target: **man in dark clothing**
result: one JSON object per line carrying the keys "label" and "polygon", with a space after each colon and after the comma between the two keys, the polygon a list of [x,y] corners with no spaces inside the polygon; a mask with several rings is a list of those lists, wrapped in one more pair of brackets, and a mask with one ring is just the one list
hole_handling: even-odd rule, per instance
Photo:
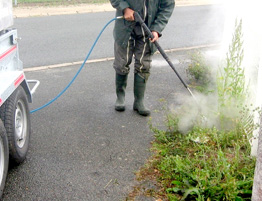
{"label": "man in dark clothing", "polygon": [[[115,58],[113,66],[116,72],[116,90],[117,98],[115,106],[115,110],[120,111],[125,111],[125,91],[127,83],[127,79],[130,69],[129,65],[131,64],[133,55],[135,59],[134,70],[134,93],[135,101],[134,99],[133,109],[141,115],[146,116],[150,115],[150,111],[144,106],[143,100],[146,87],[146,83],[149,77],[152,58],[151,58],[156,50],[155,46],[153,44],[154,41],[158,40],[172,13],[174,8],[174,0],[110,0],[113,7],[116,8],[116,16],[123,16],[125,19],[120,19],[115,22],[114,33],[115,44],[114,45],[114,50]],[[140,24],[134,21],[134,12],[138,12],[149,28],[152,32],[154,38],[150,39],[145,36],[145,33]]]}

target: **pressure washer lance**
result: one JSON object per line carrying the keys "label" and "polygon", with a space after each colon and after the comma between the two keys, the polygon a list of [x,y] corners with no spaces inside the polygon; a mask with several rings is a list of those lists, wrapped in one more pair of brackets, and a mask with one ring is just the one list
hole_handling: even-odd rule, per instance
{"label": "pressure washer lance", "polygon": [[[154,43],[160,53],[164,58],[172,69],[173,69],[177,76],[180,80],[184,86],[188,91],[195,101],[198,107],[199,110],[201,108],[200,105],[200,104],[192,92],[184,81],[179,74],[175,68],[173,64],[167,55],[157,41],[154,41]],[[143,28],[146,33],[149,37],[149,38],[153,39],[154,37],[152,33],[143,20],[140,15],[136,12],[134,12],[134,15],[135,21],[140,23],[140,24]],[[200,112],[202,119],[201,117],[202,123],[207,123],[207,117],[201,114],[201,112]]]}
{"label": "pressure washer lance", "polygon": [[[200,105],[199,104],[196,98],[192,92],[184,81],[179,74],[175,68],[173,64],[167,55],[157,41],[154,42],[154,43],[161,55],[162,55],[169,65],[174,71],[184,86],[189,92],[198,105]],[[140,15],[136,12],[134,12],[134,15],[135,21],[140,23],[140,24],[143,28],[146,33],[149,37],[149,38],[153,39],[154,37],[152,33],[143,20]]]}

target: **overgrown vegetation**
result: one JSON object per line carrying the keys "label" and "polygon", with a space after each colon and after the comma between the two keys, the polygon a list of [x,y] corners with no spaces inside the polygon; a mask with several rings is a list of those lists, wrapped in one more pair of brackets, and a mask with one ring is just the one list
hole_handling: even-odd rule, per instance
{"label": "overgrown vegetation", "polygon": [[196,51],[191,54],[191,62],[188,67],[186,71],[189,78],[191,82],[191,87],[195,88],[198,91],[206,94],[212,91],[211,87],[210,89],[211,79],[212,81],[211,76],[210,66],[207,64],[203,55],[200,51]]}
{"label": "overgrown vegetation", "polygon": [[[244,54],[242,47],[243,44],[241,31],[242,21],[236,21],[235,30],[232,41],[227,54],[225,64],[221,66],[217,77],[216,88],[212,93],[216,93],[217,101],[217,107],[216,115],[220,126],[205,127],[202,125],[195,124],[192,129],[185,134],[180,132],[179,123],[181,114],[172,114],[167,117],[167,130],[160,130],[151,126],[152,131],[155,133],[156,139],[153,144],[153,150],[155,154],[145,168],[139,172],[142,177],[153,176],[160,183],[160,191],[150,194],[158,198],[167,199],[172,201],[179,200],[216,201],[224,200],[231,201],[251,200],[255,163],[255,159],[249,155],[251,149],[249,141],[253,130],[258,126],[253,123],[253,114],[259,111],[248,105],[248,88],[245,82],[244,69],[242,66],[242,62]],[[203,85],[201,91],[207,91],[209,81],[205,81],[207,75],[205,75],[207,68],[204,64],[203,58],[199,56],[193,58],[193,64],[189,68],[190,74]]]}
{"label": "overgrown vegetation", "polygon": [[253,177],[255,162],[254,158],[250,157],[250,147],[246,134],[244,130],[232,131],[220,131],[215,128],[203,128],[196,126],[186,135],[179,132],[177,126],[179,119],[173,116],[168,120],[172,122],[172,130],[168,130],[164,132],[157,129],[152,128],[156,135],[156,141],[154,142],[153,149],[157,155],[158,160],[153,163],[155,169],[159,170],[159,175],[158,179],[161,183],[166,192],[166,197],[170,200],[197,200],[201,201],[208,200],[250,200],[252,191]]}

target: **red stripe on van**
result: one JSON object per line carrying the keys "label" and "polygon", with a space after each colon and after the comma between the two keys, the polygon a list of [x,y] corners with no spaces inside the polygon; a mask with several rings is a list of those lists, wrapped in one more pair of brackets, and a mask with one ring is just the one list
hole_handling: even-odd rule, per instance
{"label": "red stripe on van", "polygon": [[24,79],[24,74],[23,74],[19,76],[17,80],[16,80],[14,84],[16,88]]}
{"label": "red stripe on van", "polygon": [[17,46],[14,46],[7,51],[1,55],[0,56],[0,60],[7,56],[7,55],[11,53],[15,50],[16,50]]}

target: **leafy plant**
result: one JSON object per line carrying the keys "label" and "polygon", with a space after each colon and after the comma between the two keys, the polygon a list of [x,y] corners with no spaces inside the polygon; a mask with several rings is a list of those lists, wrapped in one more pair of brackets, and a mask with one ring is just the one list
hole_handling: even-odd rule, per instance
{"label": "leafy plant", "polygon": [[191,81],[191,85],[197,90],[200,92],[204,93],[208,93],[210,89],[209,88],[211,81],[211,76],[210,67],[206,64],[205,59],[203,55],[200,51],[196,51],[192,53],[191,58],[191,62],[186,70],[187,74]]}
{"label": "leafy plant", "polygon": [[[158,131],[156,134],[156,140],[153,147],[157,154],[158,162],[153,165],[159,170],[162,176],[158,178],[166,190],[166,195],[171,200],[240,200],[246,200],[250,199],[253,180],[253,174],[255,163],[255,159],[250,156],[250,147],[247,139],[242,133],[238,134],[233,132],[220,131],[215,128],[206,128],[194,127],[192,131],[185,135],[170,130],[163,132]],[[205,139],[204,141],[197,141],[196,138]],[[163,139],[164,132],[166,136],[164,141]]]}
{"label": "leafy plant", "polygon": [[245,118],[242,118],[242,120],[247,119],[254,119],[247,116],[253,116],[249,113],[244,108],[247,103],[248,97],[248,88],[245,81],[245,70],[242,66],[243,57],[244,57],[243,43],[242,36],[243,38],[242,29],[242,20],[235,20],[235,31],[233,35],[231,44],[230,44],[228,52],[226,55],[226,59],[224,67],[220,67],[220,70],[217,79],[217,87],[219,111],[220,119],[222,128],[228,128],[229,125],[236,127],[241,124],[246,125],[247,121],[241,122],[240,113],[244,114],[243,111],[245,111]]}
{"label": "leafy plant", "polygon": [[235,20],[235,31],[233,35],[231,44],[230,44],[228,52],[226,55],[225,67],[220,67],[219,73],[217,77],[217,82],[218,104],[219,108],[218,109],[220,117],[220,124],[223,129],[234,128],[238,130],[244,129],[249,136],[248,137],[250,138],[253,131],[258,125],[254,124],[253,120],[255,112],[259,112],[258,108],[252,108],[253,106],[249,102],[249,95],[248,86],[245,81],[245,69],[242,65],[243,60],[244,56],[242,27],[242,20]]}
{"label": "leafy plant", "polygon": [[241,104],[246,102],[247,94],[247,90],[245,82],[245,77],[244,68],[242,67],[242,63],[244,55],[242,35],[242,19],[238,22],[236,19],[235,26],[235,30],[229,50],[226,56],[226,62],[225,66],[220,71],[217,81],[217,89],[219,97],[220,107],[226,107],[224,106],[230,107],[234,104]]}

